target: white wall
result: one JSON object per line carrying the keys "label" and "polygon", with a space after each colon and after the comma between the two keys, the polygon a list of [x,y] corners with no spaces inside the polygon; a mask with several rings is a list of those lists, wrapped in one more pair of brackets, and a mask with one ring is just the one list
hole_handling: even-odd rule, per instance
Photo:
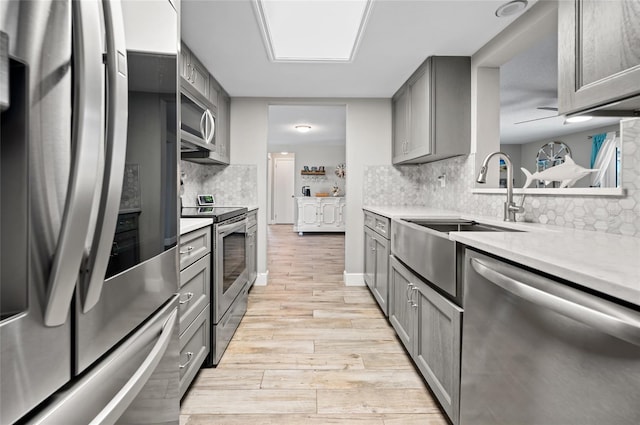
{"label": "white wall", "polygon": [[[342,195],[345,191],[345,179],[338,178],[334,173],[336,165],[346,162],[346,154],[344,145],[335,146],[315,144],[313,145],[268,145],[269,152],[275,153],[284,151],[295,154],[295,196],[302,196],[301,190],[302,186],[310,186],[312,196],[317,192],[326,192],[331,193],[332,186],[337,183]],[[306,164],[308,166],[325,166],[326,176],[303,176],[300,172]]]}
{"label": "white wall", "polygon": [[258,164],[258,200],[259,204],[258,227],[258,272],[264,274],[267,270],[266,252],[267,246],[266,236],[267,216],[267,155],[268,109],[269,104],[346,105],[347,120],[346,125],[346,206],[347,216],[345,246],[345,273],[361,276],[363,268],[363,218],[362,207],[364,166],[369,165],[391,165],[391,99],[275,99],[233,98],[231,104],[231,163],[236,164]]}

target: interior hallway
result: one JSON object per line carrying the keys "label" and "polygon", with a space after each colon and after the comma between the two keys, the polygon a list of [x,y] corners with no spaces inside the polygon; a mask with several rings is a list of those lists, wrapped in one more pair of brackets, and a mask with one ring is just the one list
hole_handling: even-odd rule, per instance
{"label": "interior hallway", "polygon": [[269,285],[260,287],[254,286],[250,292],[248,310],[217,369],[202,369],[182,402],[180,425],[224,424],[229,425],[335,424],[424,425],[446,425],[446,422],[387,321],[366,287],[345,287],[343,283],[344,257],[344,234],[306,234],[301,237],[288,225],[270,225],[268,231],[268,255]]}

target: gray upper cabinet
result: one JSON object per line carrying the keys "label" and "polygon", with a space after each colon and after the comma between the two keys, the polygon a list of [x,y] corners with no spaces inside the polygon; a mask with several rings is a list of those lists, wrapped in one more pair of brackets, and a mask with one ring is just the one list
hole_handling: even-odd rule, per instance
{"label": "gray upper cabinet", "polygon": [[412,163],[423,163],[459,155],[468,154],[470,150],[470,99],[471,81],[469,57],[459,57],[431,56],[425,61],[396,93],[393,98],[393,164]]}
{"label": "gray upper cabinet", "polygon": [[[559,23],[558,65],[559,69],[558,86],[558,102],[560,114],[576,113],[626,99],[640,94],[640,31],[640,1],[624,1],[620,0],[608,1],[576,0],[558,2]],[[634,98],[609,108],[620,110],[631,110],[640,108],[640,99]]]}
{"label": "gray upper cabinet", "polygon": [[181,56],[182,64],[180,68],[182,72],[181,76],[194,87],[196,91],[206,98],[209,98],[210,81],[209,80],[209,73],[202,63],[197,58],[183,42],[181,48]]}
{"label": "gray upper cabinet", "polygon": [[216,140],[217,144],[219,158],[222,163],[229,164],[230,162],[230,108],[231,100],[224,90],[220,88],[218,99],[217,136]]}
{"label": "gray upper cabinet", "polygon": [[215,78],[211,77],[209,80],[209,90],[208,97],[210,102],[217,108],[219,107],[219,98],[221,90],[221,88],[215,79]]}

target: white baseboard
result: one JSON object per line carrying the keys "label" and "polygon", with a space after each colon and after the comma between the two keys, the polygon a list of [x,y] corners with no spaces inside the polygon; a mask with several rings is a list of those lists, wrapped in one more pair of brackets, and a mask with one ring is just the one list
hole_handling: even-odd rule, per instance
{"label": "white baseboard", "polygon": [[343,278],[345,286],[365,286],[364,278],[364,274],[362,273],[348,273],[345,271],[343,275]]}
{"label": "white baseboard", "polygon": [[269,274],[268,270],[264,273],[258,273],[256,280],[254,283],[254,286],[266,286],[268,281],[268,274]]}

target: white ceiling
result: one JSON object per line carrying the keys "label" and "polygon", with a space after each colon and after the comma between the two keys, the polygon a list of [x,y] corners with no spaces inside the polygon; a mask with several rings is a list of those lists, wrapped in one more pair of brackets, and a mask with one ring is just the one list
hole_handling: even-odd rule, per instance
{"label": "white ceiling", "polygon": [[[182,37],[232,97],[319,98],[363,97],[391,97],[423,60],[430,55],[472,55],[520,15],[497,19],[495,9],[507,1],[475,0],[373,0],[368,20],[354,61],[345,63],[271,63],[263,40],[259,22],[252,0],[182,0]],[[520,55],[501,68],[501,143],[525,143],[612,124],[616,119],[597,118],[582,124],[563,125],[564,119],[559,117],[518,124],[514,123],[554,115],[553,111],[536,110],[538,106],[557,107],[557,54],[555,37],[550,37],[539,45]],[[344,138],[344,113],[333,113],[313,107],[281,107],[269,111],[270,143],[289,143],[319,142],[335,144],[340,137]],[[306,119],[317,129],[307,134],[294,133],[291,129],[295,123]],[[528,10],[536,0],[529,1]]]}
{"label": "white ceiling", "polygon": [[[306,145],[317,144],[337,146],[346,144],[346,106],[302,105],[269,105],[268,145]],[[310,131],[302,134],[293,127],[297,124],[306,124],[312,127]]]}
{"label": "white ceiling", "polygon": [[275,63],[270,61],[265,47],[257,17],[251,0],[182,0],[181,5],[182,20],[181,25],[182,38],[233,97],[303,97],[307,98],[348,97],[391,97],[426,57],[433,55],[457,55],[470,56],[517,17],[499,18],[495,16],[495,9],[506,1],[480,0],[375,0],[354,61],[346,63]]}

